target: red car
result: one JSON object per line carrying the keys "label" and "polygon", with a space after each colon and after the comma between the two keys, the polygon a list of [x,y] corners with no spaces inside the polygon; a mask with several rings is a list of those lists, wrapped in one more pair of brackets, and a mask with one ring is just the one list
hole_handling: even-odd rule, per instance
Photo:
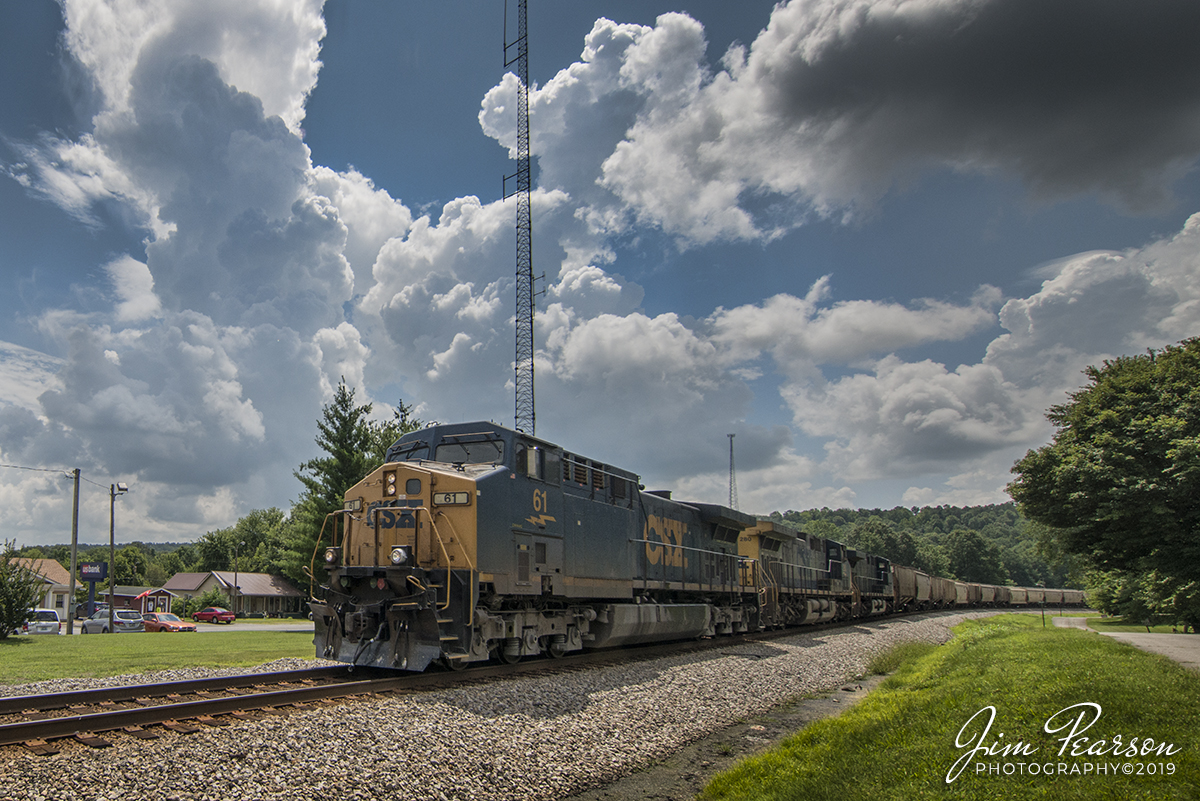
{"label": "red car", "polygon": [[182,632],[187,631],[196,632],[196,625],[182,620],[176,615],[169,613],[146,613],[142,615],[146,632]]}
{"label": "red car", "polygon": [[235,614],[230,610],[219,607],[208,607],[193,614],[193,620],[199,622],[224,623],[232,623],[235,619]]}

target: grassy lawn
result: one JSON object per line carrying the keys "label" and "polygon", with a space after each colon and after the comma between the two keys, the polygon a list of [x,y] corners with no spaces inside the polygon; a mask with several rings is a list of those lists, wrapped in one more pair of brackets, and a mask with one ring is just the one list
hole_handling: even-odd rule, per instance
{"label": "grassy lawn", "polygon": [[78,677],[98,677],[178,668],[251,666],[286,657],[313,658],[312,633],[268,631],[248,631],[213,634],[173,633],[10,637],[0,641],[0,684],[15,684],[52,679]]}
{"label": "grassy lawn", "polygon": [[[938,648],[910,646],[892,659],[900,668],[864,701],[841,716],[813,724],[771,752],[747,760],[713,780],[700,797],[705,799],[837,801],[953,798],[957,801],[992,799],[1151,799],[1155,800],[1200,798],[1200,676],[1161,657],[1082,631],[1041,627],[1040,615],[1008,615],[960,624],[951,643]],[[1133,738],[1174,745],[1174,755],[1124,756]],[[1090,706],[1055,715],[1062,710],[1083,702],[1101,706],[1099,718]],[[995,718],[983,736],[990,712],[971,718],[990,705],[996,708]],[[1060,731],[1047,733],[1042,726],[1069,723]],[[1086,755],[1089,747],[1111,752]],[[1164,775],[1168,763],[1174,765],[1174,775]],[[1063,746],[1074,724],[1076,736]],[[885,658],[877,667],[890,669]],[[1123,745],[1114,753],[1118,735]]]}
{"label": "grassy lawn", "polygon": [[[1087,626],[1097,632],[1121,632],[1146,633],[1147,629],[1144,625],[1128,624],[1118,617],[1087,617]],[[1149,633],[1172,633],[1172,628],[1170,624],[1152,626]],[[1182,633],[1182,627],[1177,627],[1177,633]]]}

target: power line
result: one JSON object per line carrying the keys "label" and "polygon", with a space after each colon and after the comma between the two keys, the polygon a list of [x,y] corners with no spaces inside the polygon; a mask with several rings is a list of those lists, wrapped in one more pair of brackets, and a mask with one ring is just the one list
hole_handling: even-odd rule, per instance
{"label": "power line", "polygon": [[73,471],[62,468],[41,468],[9,464],[0,464],[0,468],[7,468],[41,472],[60,473],[65,477],[69,478],[73,478]]}

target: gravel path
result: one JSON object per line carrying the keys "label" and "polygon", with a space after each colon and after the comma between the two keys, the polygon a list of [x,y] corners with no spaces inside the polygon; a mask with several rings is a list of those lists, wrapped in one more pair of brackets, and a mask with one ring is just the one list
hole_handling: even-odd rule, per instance
{"label": "gravel path", "polygon": [[[763,644],[731,644],[722,650],[568,674],[526,678],[414,696],[360,701],[184,735],[169,733],[152,742],[118,736],[113,748],[96,750],[69,743],[58,756],[38,757],[16,748],[0,749],[0,799],[7,801],[179,799],[189,801],[216,799],[485,799],[489,801],[555,799],[614,780],[662,758],[689,743],[801,695],[828,690],[863,672],[872,656],[904,641],[946,642],[950,626],[985,613],[938,613],[795,636]],[[12,689],[21,693],[76,689],[102,682],[60,681]],[[185,671],[154,675],[153,679],[189,678],[216,671]],[[298,666],[285,661],[262,667],[273,671]],[[146,682],[145,674],[123,683]]]}

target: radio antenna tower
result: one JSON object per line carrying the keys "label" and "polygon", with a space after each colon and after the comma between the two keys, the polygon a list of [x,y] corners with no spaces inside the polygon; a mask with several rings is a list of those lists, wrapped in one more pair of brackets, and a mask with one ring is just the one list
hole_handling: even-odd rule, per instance
{"label": "radio antenna tower", "polygon": [[[505,199],[517,194],[516,246],[515,427],[529,434],[535,434],[534,367],[534,322],[535,300],[532,251],[530,138],[528,112],[528,57],[527,0],[518,0],[518,27],[516,40],[510,43],[507,38],[508,4],[505,0],[504,47],[505,69],[516,63],[518,83],[517,112],[517,172],[503,179],[503,191]],[[516,178],[515,193],[507,193],[508,180]],[[515,47],[515,56],[509,56]]]}
{"label": "radio antenna tower", "polygon": [[734,510],[738,510],[738,501],[735,470],[734,455],[734,441],[735,434],[727,434],[729,441],[730,448],[729,455],[729,507]]}

